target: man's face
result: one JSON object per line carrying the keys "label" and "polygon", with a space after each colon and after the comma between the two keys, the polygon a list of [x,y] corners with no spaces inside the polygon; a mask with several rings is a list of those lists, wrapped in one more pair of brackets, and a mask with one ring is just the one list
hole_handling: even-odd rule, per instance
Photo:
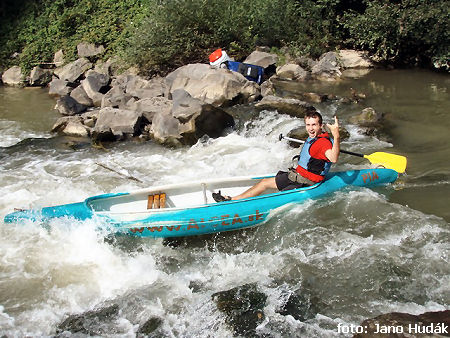
{"label": "man's face", "polygon": [[309,117],[305,119],[305,124],[306,130],[308,133],[309,137],[313,138],[319,136],[317,135],[321,134],[322,126],[323,125],[319,124],[319,118],[317,117]]}

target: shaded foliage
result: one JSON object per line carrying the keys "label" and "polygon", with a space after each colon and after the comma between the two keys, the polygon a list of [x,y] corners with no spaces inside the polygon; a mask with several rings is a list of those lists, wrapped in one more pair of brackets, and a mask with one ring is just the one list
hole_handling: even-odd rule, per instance
{"label": "shaded foliage", "polygon": [[[288,49],[291,54],[316,57],[326,51],[342,47],[368,50],[381,62],[412,65],[449,64],[449,16],[450,0],[301,0],[135,0],[3,0],[0,4],[0,64],[4,67],[19,63],[26,71],[39,62],[51,61],[54,53],[62,48],[70,61],[76,58],[76,45],[82,41],[104,45],[107,49],[104,57],[119,55],[149,74],[164,73],[187,63],[206,62],[209,54],[215,49],[221,47],[238,60],[242,59],[258,45],[268,45],[277,50],[283,47]],[[17,58],[11,58],[17,52]]]}

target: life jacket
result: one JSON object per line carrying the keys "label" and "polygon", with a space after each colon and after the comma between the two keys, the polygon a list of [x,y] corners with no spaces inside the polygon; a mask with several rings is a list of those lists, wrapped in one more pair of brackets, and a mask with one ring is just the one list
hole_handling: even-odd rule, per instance
{"label": "life jacket", "polygon": [[304,169],[312,173],[317,175],[324,176],[330,169],[332,164],[329,160],[318,159],[311,156],[310,151],[311,146],[318,140],[321,138],[325,138],[329,140],[333,145],[333,139],[328,136],[328,133],[323,133],[314,138],[308,137],[303,146],[299,156],[298,165]]}

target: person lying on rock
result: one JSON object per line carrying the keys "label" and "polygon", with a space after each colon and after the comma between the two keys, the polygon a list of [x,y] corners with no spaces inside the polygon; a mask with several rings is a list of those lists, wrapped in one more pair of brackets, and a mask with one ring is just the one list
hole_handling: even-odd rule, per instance
{"label": "person lying on rock", "polygon": [[298,166],[295,168],[290,168],[288,172],[284,171],[279,171],[275,177],[265,178],[241,194],[233,197],[227,196],[222,196],[220,191],[212,194],[214,200],[218,202],[243,199],[260,195],[267,189],[277,189],[280,191],[284,191],[313,185],[324,180],[326,174],[329,170],[332,164],[338,162],[340,147],[340,139],[338,118],[335,116],[334,124],[325,124],[330,130],[333,138],[330,138],[329,134],[323,130],[323,123],[321,114],[316,111],[310,111],[304,116],[305,126],[308,136],[300,152],[298,159]]}

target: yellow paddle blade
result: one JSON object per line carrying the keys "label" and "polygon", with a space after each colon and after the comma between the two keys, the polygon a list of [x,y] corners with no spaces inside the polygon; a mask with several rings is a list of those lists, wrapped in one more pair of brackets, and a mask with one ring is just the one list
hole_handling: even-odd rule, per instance
{"label": "yellow paddle blade", "polygon": [[405,172],[407,163],[407,158],[403,156],[399,155],[382,152],[376,152],[369,155],[364,155],[364,158],[368,159],[372,164],[377,164],[382,166],[386,168],[392,169],[400,173]]}

